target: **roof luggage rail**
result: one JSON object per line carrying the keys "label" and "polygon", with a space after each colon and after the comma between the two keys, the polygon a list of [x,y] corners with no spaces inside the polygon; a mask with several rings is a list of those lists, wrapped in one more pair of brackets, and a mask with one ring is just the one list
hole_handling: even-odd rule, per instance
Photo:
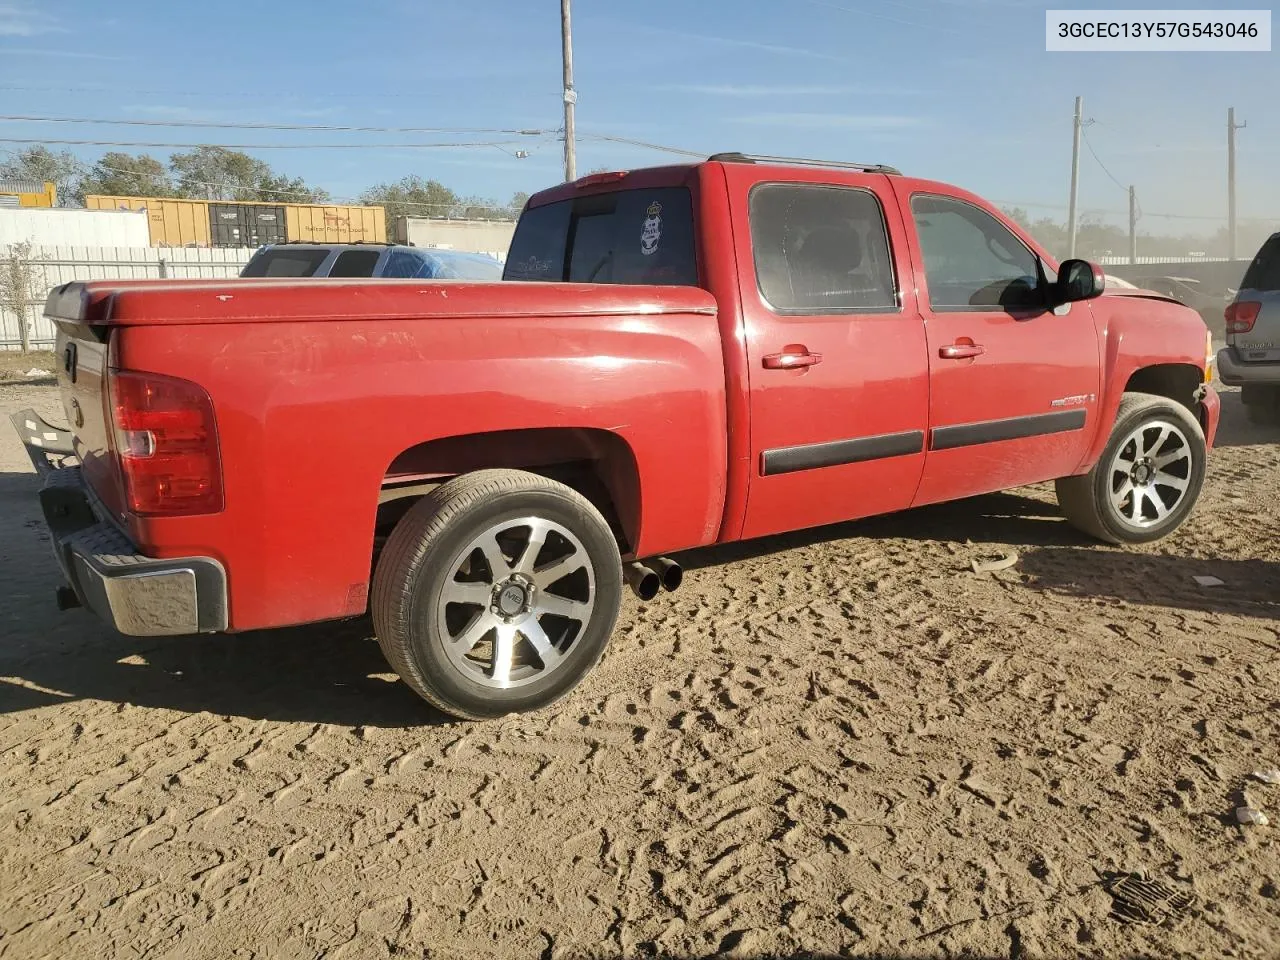
{"label": "roof luggage rail", "polygon": [[891,166],[883,164],[873,164],[764,155],[747,154],[739,152],[724,152],[711,155],[708,160],[729,163],[773,163],[789,165],[824,167],[855,170],[862,172],[890,175],[901,175],[901,171]]}

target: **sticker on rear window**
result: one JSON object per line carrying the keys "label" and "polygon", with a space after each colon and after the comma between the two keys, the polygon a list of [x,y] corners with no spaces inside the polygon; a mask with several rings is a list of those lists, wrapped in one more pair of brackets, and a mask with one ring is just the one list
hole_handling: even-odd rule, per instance
{"label": "sticker on rear window", "polygon": [[641,244],[641,251],[643,255],[648,256],[656,253],[661,237],[661,204],[655,201],[648,207],[642,229]]}

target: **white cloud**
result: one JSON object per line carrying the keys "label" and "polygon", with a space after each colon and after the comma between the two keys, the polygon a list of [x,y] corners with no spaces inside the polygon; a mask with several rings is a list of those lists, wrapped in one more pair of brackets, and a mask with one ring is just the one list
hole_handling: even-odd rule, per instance
{"label": "white cloud", "polygon": [[860,94],[909,93],[913,92],[900,89],[877,90],[869,87],[824,85],[763,85],[741,84],[687,84],[665,86],[658,89],[698,95],[745,98],[799,96],[831,96]]}
{"label": "white cloud", "polygon": [[692,33],[617,21],[600,20],[596,23],[607,23],[632,33],[646,33],[699,43],[716,45],[782,55],[838,62],[848,62],[848,58],[791,46],[723,36]]}
{"label": "white cloud", "polygon": [[0,3],[0,36],[29,37],[51,33],[66,32],[56,19],[26,3]]}
{"label": "white cloud", "polygon": [[54,58],[111,62],[130,62],[130,58],[87,52],[50,49],[24,48],[6,48],[0,48],[0,52],[5,56],[35,56],[45,58]]}
{"label": "white cloud", "polygon": [[870,130],[883,130],[898,129],[918,126],[923,122],[921,118],[901,115],[872,115],[790,112],[784,112],[759,114],[730,118],[730,122],[751,125],[808,128],[816,129],[831,128]]}

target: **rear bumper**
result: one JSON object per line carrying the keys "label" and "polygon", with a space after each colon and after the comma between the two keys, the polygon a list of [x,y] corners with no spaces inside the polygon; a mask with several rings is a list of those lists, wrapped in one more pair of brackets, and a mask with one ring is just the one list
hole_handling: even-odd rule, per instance
{"label": "rear bumper", "polygon": [[74,442],[72,433],[47,423],[31,407],[10,415],[10,419],[37,471],[43,475],[62,465],[62,459],[74,456]]}
{"label": "rear bumper", "polygon": [[135,636],[164,636],[226,631],[229,622],[225,570],[217,560],[205,557],[156,559],[141,555],[119,529],[102,519],[77,467],[49,471],[40,493],[41,507],[52,537],[55,555],[77,601],[122,633]]}
{"label": "rear bumper", "polygon": [[1242,386],[1252,384],[1280,384],[1280,363],[1242,363],[1234,354],[1230,346],[1222,348],[1217,354],[1214,365],[1216,375],[1221,382],[1230,386]]}

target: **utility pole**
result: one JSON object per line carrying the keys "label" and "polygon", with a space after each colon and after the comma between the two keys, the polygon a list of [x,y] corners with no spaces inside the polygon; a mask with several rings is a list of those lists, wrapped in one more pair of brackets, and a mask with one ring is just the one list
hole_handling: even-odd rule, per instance
{"label": "utility pole", "polygon": [[1137,211],[1135,186],[1130,185],[1129,190],[1129,261],[1131,265],[1136,263],[1137,255]]}
{"label": "utility pole", "polygon": [[1077,206],[1083,103],[1082,97],[1075,97],[1075,111],[1073,125],[1073,147],[1068,222],[1068,258],[1074,258],[1076,250],[1077,228]]}
{"label": "utility pole", "polygon": [[1242,129],[1247,126],[1247,122],[1243,122],[1237,125],[1235,119],[1234,108],[1228,108],[1228,243],[1229,260],[1235,261],[1237,253],[1236,179],[1236,157],[1235,134],[1237,129]]}
{"label": "utility pole", "polygon": [[571,0],[561,0],[564,120],[564,158],[565,178],[566,182],[576,180],[576,164],[574,110],[577,98],[573,83],[571,18],[570,11]]}

